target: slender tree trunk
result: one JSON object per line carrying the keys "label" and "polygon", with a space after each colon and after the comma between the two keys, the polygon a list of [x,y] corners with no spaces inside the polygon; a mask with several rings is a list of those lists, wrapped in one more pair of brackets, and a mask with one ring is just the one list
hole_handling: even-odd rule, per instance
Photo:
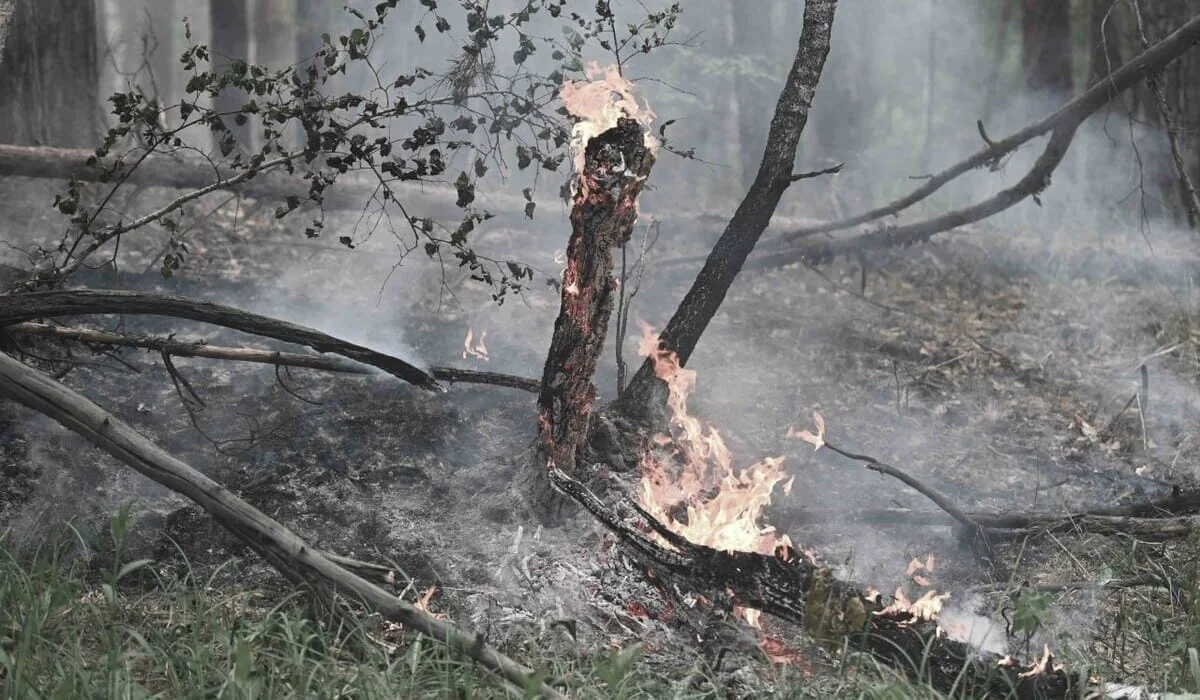
{"label": "slender tree trunk", "polygon": [[0,0],[0,59],[2,59],[4,54],[4,50],[7,43],[12,20],[15,9],[15,4],[14,0]]}
{"label": "slender tree trunk", "polygon": [[[4,68],[0,72],[0,143],[92,147],[98,139],[98,58],[96,47],[98,32],[95,8],[93,0],[16,0],[0,62]],[[5,11],[5,3],[0,2],[0,15]]]}
{"label": "slender tree trunk", "polygon": [[1069,94],[1072,90],[1072,66],[1070,4],[1069,0],[1022,0],[1022,63],[1027,85],[1030,90],[1038,92],[1051,91],[1060,94]]}
{"label": "slender tree trunk", "polygon": [[[210,12],[212,31],[211,47],[214,68],[218,73],[227,70],[237,61],[246,61],[250,56],[249,43],[248,8],[246,0],[210,0]],[[239,126],[233,114],[245,104],[247,97],[244,92],[227,88],[217,95],[214,106],[217,111],[222,114],[225,125],[231,132],[236,143],[242,150],[248,151],[253,147],[247,121]]]}
{"label": "slender tree trunk", "polygon": [[[796,152],[830,48],[830,38],[837,2],[833,0],[806,0],[803,29],[796,55],[777,103],[770,127],[762,160],[754,182],[707,259],[695,282],[660,336],[660,347],[677,353],[681,364],[686,364],[707,326],[718,310],[734,280],[764,231],[783,194],[791,183]],[[618,410],[630,416],[648,416],[657,403],[655,395],[662,382],[655,376],[653,362],[648,359],[641,367],[622,396],[616,402]]]}

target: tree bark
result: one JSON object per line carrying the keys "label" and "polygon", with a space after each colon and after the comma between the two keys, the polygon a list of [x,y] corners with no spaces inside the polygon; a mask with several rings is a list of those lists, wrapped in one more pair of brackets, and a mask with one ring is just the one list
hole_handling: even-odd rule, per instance
{"label": "tree bark", "polygon": [[0,0],[0,69],[3,69],[3,60],[12,22],[13,16],[15,9],[15,0]]}
{"label": "tree bark", "polygon": [[1072,90],[1072,66],[1070,4],[1069,0],[1022,0],[1022,64],[1027,85],[1031,91],[1038,92],[1048,91],[1057,94],[1070,94]]}
{"label": "tree bark", "polygon": [[[708,257],[696,280],[660,336],[660,347],[677,353],[681,364],[686,364],[708,324],[716,313],[743,264],[766,228],[783,194],[791,183],[796,151],[830,47],[830,38],[837,1],[833,0],[808,0],[805,5],[803,29],[797,52],[773,116],[763,157],[753,184]],[[652,361],[646,360],[617,402],[617,410],[630,416],[643,415],[655,404],[653,394],[661,383],[655,376]]]}
{"label": "tree bark", "polygon": [[[246,62],[250,54],[248,15],[246,0],[209,0],[212,32],[211,49],[214,70],[218,73],[226,72],[236,62]],[[224,88],[215,98],[214,107],[221,116],[225,126],[232,135],[237,147],[247,153],[253,148],[248,120],[238,125],[235,115],[247,101],[247,95],[238,89]]]}
{"label": "tree bark", "polygon": [[0,62],[0,143],[78,147],[94,146],[98,139],[98,111],[99,67],[96,46],[98,31],[95,7],[92,0],[16,0]]}
{"label": "tree bark", "polygon": [[[572,474],[575,470],[577,452],[586,439],[589,416],[596,399],[596,389],[592,380],[603,347],[617,289],[612,251],[628,243],[638,214],[637,199],[656,159],[644,143],[644,128],[634,120],[621,118],[618,125],[591,139],[586,146],[584,167],[580,175],[571,213],[572,232],[567,249],[567,264],[561,287],[561,304],[544,370],[539,399],[539,426],[537,470],[556,467]],[[555,517],[554,499],[546,481],[542,488],[547,498],[534,497],[534,504],[544,518]]]}

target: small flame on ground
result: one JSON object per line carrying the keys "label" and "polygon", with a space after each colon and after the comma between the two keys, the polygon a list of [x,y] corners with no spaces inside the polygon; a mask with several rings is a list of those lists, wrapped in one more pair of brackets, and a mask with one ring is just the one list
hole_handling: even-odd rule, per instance
{"label": "small flame on ground", "polygon": [[950,598],[950,593],[939,594],[935,591],[928,591],[915,601],[911,601],[906,595],[903,590],[898,588],[895,593],[893,602],[877,614],[882,615],[909,614],[909,622],[931,621],[936,619],[946,601]]}
{"label": "small flame on ground", "polygon": [[441,613],[435,613],[430,610],[429,606],[432,599],[437,590],[437,586],[430,586],[424,593],[419,600],[415,602],[413,606],[418,609],[436,619],[446,619],[446,615]]}
{"label": "small flame on ground", "polygon": [[576,172],[583,172],[585,146],[590,139],[616,126],[619,118],[624,117],[634,119],[647,128],[644,145],[652,151],[657,151],[659,145],[657,139],[650,135],[648,128],[656,116],[646,103],[639,104],[633,93],[633,84],[621,75],[619,66],[613,65],[601,67],[598,62],[591,61],[585,71],[586,81],[564,81],[559,90],[559,96],[570,114],[579,119],[572,129],[571,148],[573,153]]}
{"label": "small flame on ground", "polygon": [[462,359],[476,358],[486,362],[490,361],[489,351],[484,342],[487,331],[485,330],[480,333],[478,340],[474,340],[474,330],[469,328],[464,341],[464,349],[462,355]]}

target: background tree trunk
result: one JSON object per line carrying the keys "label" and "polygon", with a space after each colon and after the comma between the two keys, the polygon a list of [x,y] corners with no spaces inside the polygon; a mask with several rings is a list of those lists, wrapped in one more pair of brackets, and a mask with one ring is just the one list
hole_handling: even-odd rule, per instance
{"label": "background tree trunk", "polygon": [[1022,0],[1022,64],[1028,88],[1033,92],[1050,91],[1062,94],[1070,94],[1073,85],[1072,70],[1070,0]]}
{"label": "background tree trunk", "polygon": [[[245,61],[250,57],[248,14],[246,0],[210,0],[210,12],[212,32],[211,48],[214,71],[223,72],[235,61]],[[245,104],[246,96],[244,92],[225,88],[215,99],[214,107],[219,113],[228,114],[238,110]],[[239,147],[247,151],[252,148],[248,123],[238,126],[231,115],[224,118],[226,127],[230,129]]]}
{"label": "background tree trunk", "polygon": [[96,47],[98,32],[95,6],[93,0],[17,0],[0,64],[0,142],[27,145],[94,146],[98,138],[98,58]]}

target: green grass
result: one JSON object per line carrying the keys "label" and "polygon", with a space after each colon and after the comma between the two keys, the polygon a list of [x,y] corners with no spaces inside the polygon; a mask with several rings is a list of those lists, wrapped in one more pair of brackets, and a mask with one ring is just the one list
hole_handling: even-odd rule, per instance
{"label": "green grass", "polygon": [[[123,509],[113,520],[104,558],[114,563],[98,570],[75,555],[85,543],[77,531],[65,526],[36,548],[20,547],[6,534],[0,534],[0,698],[481,698],[522,696],[462,657],[429,639],[412,636],[364,615],[364,627],[353,633],[341,628],[300,596],[230,586],[230,563],[216,586],[215,575],[199,581],[191,571],[166,576],[151,561],[123,561],[123,534],[130,514]],[[522,651],[507,650],[575,698],[712,698],[744,695],[745,689],[723,686],[698,662],[669,673],[649,666],[634,647],[587,657],[553,657],[528,644]],[[767,677],[774,697],[905,699],[946,697],[900,678],[896,672],[856,655],[807,679],[794,669],[750,668],[741,671]],[[1169,616],[1160,606],[1152,620],[1143,600],[1131,594],[1120,611],[1138,658],[1172,659],[1166,684],[1188,690],[1200,687],[1200,662],[1193,651],[1200,642],[1200,623],[1192,612]],[[1181,577],[1200,572],[1180,570]]]}

